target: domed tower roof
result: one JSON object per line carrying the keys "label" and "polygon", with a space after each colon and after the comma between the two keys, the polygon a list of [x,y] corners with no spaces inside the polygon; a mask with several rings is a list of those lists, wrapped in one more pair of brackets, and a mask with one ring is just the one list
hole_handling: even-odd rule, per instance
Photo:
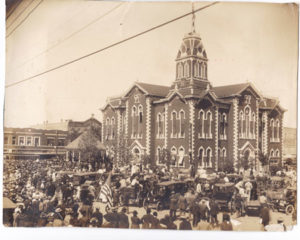
{"label": "domed tower roof", "polygon": [[201,38],[199,34],[195,32],[190,32],[184,36],[182,43],[178,51],[177,58],[176,56],[176,61],[180,60],[180,59],[188,57],[192,57],[203,58],[203,60],[207,60],[207,56],[206,51],[204,48]]}

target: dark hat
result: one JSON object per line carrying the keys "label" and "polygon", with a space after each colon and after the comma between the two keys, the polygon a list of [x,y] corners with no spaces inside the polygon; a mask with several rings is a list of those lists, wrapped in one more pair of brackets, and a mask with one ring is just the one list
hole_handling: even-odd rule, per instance
{"label": "dark hat", "polygon": [[284,221],[285,220],[281,217],[280,216],[277,220],[278,223],[283,223]]}
{"label": "dark hat", "polygon": [[126,212],[127,211],[126,207],[123,207],[122,210],[122,212]]}
{"label": "dark hat", "polygon": [[137,215],[138,213],[135,209],[133,212],[133,215]]}

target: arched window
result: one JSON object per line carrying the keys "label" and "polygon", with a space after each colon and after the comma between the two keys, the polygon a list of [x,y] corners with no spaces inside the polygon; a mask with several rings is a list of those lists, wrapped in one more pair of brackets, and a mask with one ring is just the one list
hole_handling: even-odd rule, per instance
{"label": "arched window", "polygon": [[136,132],[137,120],[136,122],[137,118],[136,120],[137,116],[137,110],[136,106],[133,106],[132,109],[132,115],[131,113],[132,119],[132,136],[135,137],[136,137],[137,131]]}
{"label": "arched window", "polygon": [[111,136],[113,140],[115,137],[115,119],[116,118],[112,117],[111,122]]}
{"label": "arched window", "polygon": [[222,139],[226,139],[227,137],[226,131],[227,125],[227,117],[226,113],[223,113],[221,118],[220,121],[220,134],[221,132],[220,137]]}
{"label": "arched window", "polygon": [[170,165],[172,166],[176,166],[176,161],[177,151],[175,147],[172,147],[171,150],[171,160]]}
{"label": "arched window", "polygon": [[270,155],[271,158],[274,157],[274,150],[272,149],[271,148]]}
{"label": "arched window", "polygon": [[198,154],[198,158],[199,162],[198,163],[200,167],[203,167],[204,161],[203,162],[204,151],[203,147],[200,147],[199,150]]}
{"label": "arched window", "polygon": [[200,63],[196,62],[194,64],[194,77],[199,77],[199,64]]}
{"label": "arched window", "polygon": [[181,63],[178,64],[178,69],[177,76],[178,78],[182,78],[183,76],[183,68]]}
{"label": "arched window", "polygon": [[206,137],[205,136],[204,131],[204,111],[201,109],[199,112],[199,119],[200,127],[199,132],[200,130],[199,134],[199,137],[202,138]]}
{"label": "arched window", "polygon": [[185,151],[183,147],[180,147],[178,151],[178,166],[184,166],[184,157]]}
{"label": "arched window", "polygon": [[190,75],[190,70],[188,62],[185,62],[184,67],[184,75],[185,77],[189,77]]}
{"label": "arched window", "polygon": [[248,138],[250,137],[250,110],[247,106],[247,108],[245,108],[245,131],[246,129],[245,134],[246,132],[245,137]]}
{"label": "arched window", "polygon": [[171,137],[175,137],[176,139],[177,133],[177,128],[176,124],[177,118],[177,113],[174,111],[173,111],[171,116],[172,126],[172,130]]}
{"label": "arched window", "polygon": [[279,142],[280,140],[280,123],[278,119],[276,121],[276,125],[277,137],[276,136],[277,139],[275,140]]}
{"label": "arched window", "polygon": [[158,113],[157,117],[158,131],[158,135],[156,136],[160,137],[162,133],[162,125],[161,127],[162,119],[161,121],[162,118],[161,113]]}
{"label": "arched window", "polygon": [[203,78],[206,78],[206,65],[207,64],[203,63],[201,65],[201,75],[202,73],[201,77]]}
{"label": "arched window", "polygon": [[244,119],[243,113],[241,110],[239,120],[240,125],[239,123],[240,127],[240,137],[242,137],[243,139],[244,135],[243,121]]}
{"label": "arched window", "polygon": [[106,139],[107,141],[110,137],[110,119],[108,118],[106,118]]}
{"label": "arched window", "polygon": [[252,137],[255,138],[256,132],[256,117],[255,113],[252,113]]}
{"label": "arched window", "polygon": [[280,153],[278,149],[277,149],[275,153],[275,157],[280,157]]}
{"label": "arched window", "polygon": [[211,155],[212,153],[211,148],[207,148],[206,153],[206,160],[204,168],[205,167],[211,167],[212,165],[211,158],[212,156]]}
{"label": "arched window", "polygon": [[226,159],[227,153],[225,148],[223,148],[222,151],[222,164],[223,168],[222,168],[223,170],[226,164]]}
{"label": "arched window", "polygon": [[211,130],[212,126],[212,113],[209,111],[208,111],[206,116],[208,127],[208,131],[207,136],[208,138],[212,138],[212,128]]}
{"label": "arched window", "polygon": [[143,109],[142,105],[139,105],[138,110],[138,134],[140,138],[142,135],[142,130],[143,114]]}
{"label": "arched window", "polygon": [[185,119],[184,121],[185,117],[185,113],[182,109],[179,113],[179,117],[180,127],[179,137],[183,137],[185,136],[184,132],[185,128],[184,130],[184,125]]}
{"label": "arched window", "polygon": [[271,142],[275,141],[274,140],[274,131],[275,133],[274,128],[274,119],[271,119],[270,123],[271,129]]}

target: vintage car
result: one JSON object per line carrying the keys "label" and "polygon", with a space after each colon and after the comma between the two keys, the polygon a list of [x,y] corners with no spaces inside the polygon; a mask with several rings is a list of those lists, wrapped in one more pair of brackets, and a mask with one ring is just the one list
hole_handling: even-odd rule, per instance
{"label": "vintage car", "polygon": [[296,191],[297,191],[296,187],[290,187],[286,189],[281,191],[273,191],[271,190],[267,191],[267,197],[271,206],[272,210],[276,210],[279,211],[284,212],[287,214],[293,214],[294,210],[295,212],[296,195]]}
{"label": "vintage car", "polygon": [[180,194],[183,194],[187,192],[188,188],[188,181],[164,181],[166,182],[161,182],[157,184],[156,185],[153,190],[153,191],[148,193],[148,195],[144,200],[143,204],[144,208],[154,208],[158,210],[161,210],[169,208],[170,200],[170,198],[173,192],[175,198],[179,198]]}
{"label": "vintage car", "polygon": [[235,187],[234,183],[216,183],[214,186],[212,196],[215,200],[215,201],[219,206],[222,209],[229,211],[231,211],[232,205],[232,197],[234,193],[235,189]]}

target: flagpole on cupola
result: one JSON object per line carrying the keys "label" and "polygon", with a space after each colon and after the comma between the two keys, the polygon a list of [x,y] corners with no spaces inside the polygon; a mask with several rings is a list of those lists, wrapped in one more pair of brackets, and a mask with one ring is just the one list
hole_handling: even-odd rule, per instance
{"label": "flagpole on cupola", "polygon": [[194,6],[194,2],[192,2],[192,33],[195,33],[195,17]]}

